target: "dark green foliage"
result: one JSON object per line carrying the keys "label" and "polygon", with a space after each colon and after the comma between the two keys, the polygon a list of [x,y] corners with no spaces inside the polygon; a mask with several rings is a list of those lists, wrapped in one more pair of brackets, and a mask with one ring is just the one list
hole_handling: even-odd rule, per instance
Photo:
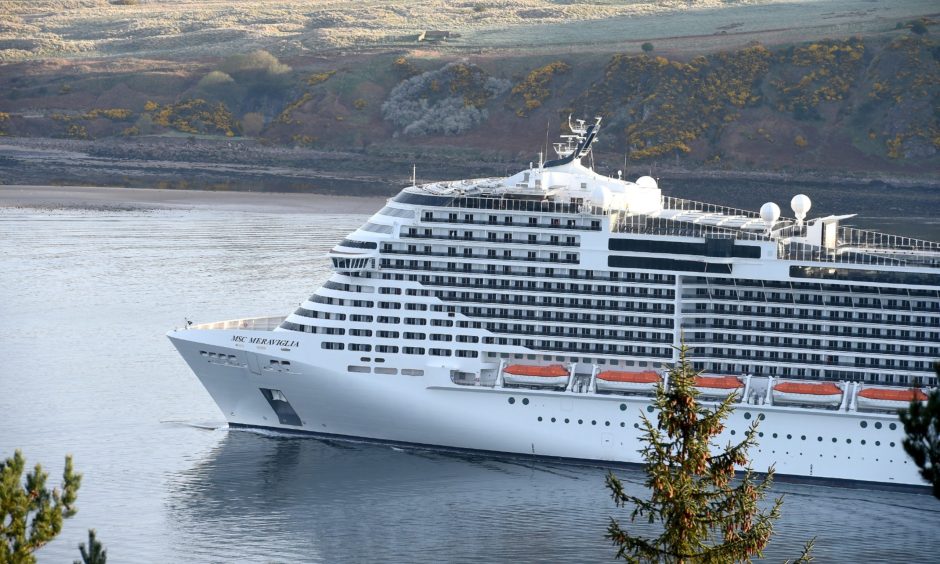
{"label": "dark green foliage", "polygon": [[[231,107],[236,107],[238,100],[252,99],[255,105],[263,105],[266,98],[281,98],[294,84],[294,76],[291,67],[280,62],[275,56],[264,50],[258,50],[250,53],[234,55],[225,59],[217,70],[203,78],[200,82],[203,91],[215,95],[216,99],[224,101]],[[235,84],[225,85],[224,75],[231,77]],[[251,104],[241,103],[242,107],[247,110]],[[203,83],[208,80],[208,84]]]}
{"label": "dark green foliage", "polygon": [[912,32],[918,35],[922,35],[927,33],[928,31],[927,27],[923,20],[919,20],[912,22],[911,27]]}
{"label": "dark green foliage", "polygon": [[46,487],[47,475],[38,463],[24,479],[25,459],[18,449],[13,456],[0,463],[0,562],[24,564],[35,563],[36,559],[33,553],[56,537],[61,530],[64,519],[72,517],[76,512],[75,503],[82,475],[74,473],[71,456],[66,457],[61,490],[57,488],[50,490]]}
{"label": "dark green foliage", "polygon": [[552,93],[548,86],[557,75],[564,74],[570,71],[571,66],[562,61],[556,61],[535,69],[528,74],[525,79],[512,88],[507,106],[513,108],[518,117],[525,117],[530,112],[539,108],[542,104]]}
{"label": "dark green foliage", "polygon": [[280,63],[275,56],[264,50],[258,50],[250,53],[234,55],[225,59],[219,69],[235,78],[248,76],[269,77],[289,73],[291,69],[288,65]]}
{"label": "dark green foliage", "polygon": [[650,42],[645,42],[641,45],[641,49],[646,53],[651,53],[654,49],[654,45]]}
{"label": "dark green foliage", "polygon": [[[773,533],[773,523],[779,516],[783,498],[777,498],[768,511],[761,511],[758,504],[765,497],[773,479],[773,467],[762,480],[757,480],[748,466],[747,450],[756,444],[757,421],[752,423],[741,442],[712,456],[712,443],[724,429],[724,422],[732,409],[733,395],[713,410],[699,405],[695,385],[696,374],[686,357],[687,347],[681,346],[679,364],[670,371],[668,384],[658,388],[654,404],[659,410],[656,424],[643,415],[643,449],[641,453],[646,465],[646,486],[651,490],[649,500],[626,494],[619,480],[610,472],[605,480],[617,507],[632,506],[631,520],[644,519],[661,525],[662,531],[658,537],[648,538],[632,535],[611,518],[606,537],[617,547],[617,557],[632,562],[676,562],[721,563],[748,561],[753,557],[760,557]],[[805,546],[799,562],[809,562],[811,542]],[[735,467],[746,467],[741,480],[735,480]]]}
{"label": "dark green foliage", "polygon": [[[902,410],[899,414],[906,436],[902,443],[905,450],[918,467],[924,480],[931,484],[933,495],[940,500],[940,388],[930,394],[926,403],[913,401],[908,410]],[[935,370],[940,378],[940,363],[936,363]]]}
{"label": "dark green foliage", "polygon": [[76,560],[72,564],[106,564],[107,558],[107,554],[103,546],[96,538],[96,533],[94,529],[89,530],[88,546],[87,551],[84,543],[79,543],[79,548],[82,557],[82,561]]}
{"label": "dark green foliage", "polygon": [[760,101],[759,85],[772,59],[771,52],[759,44],[735,51],[694,58],[687,63],[667,59],[663,57],[614,55],[605,68],[604,77],[593,84],[576,103],[579,113],[604,116],[610,129],[623,124],[631,159],[639,160],[690,152],[695,141],[704,137],[716,138],[725,125],[734,121],[741,109],[758,105]]}

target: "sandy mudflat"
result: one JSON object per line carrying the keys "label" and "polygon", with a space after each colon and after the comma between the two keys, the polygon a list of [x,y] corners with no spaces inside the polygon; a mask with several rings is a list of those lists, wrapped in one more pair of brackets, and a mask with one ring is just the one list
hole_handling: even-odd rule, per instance
{"label": "sandy mudflat", "polygon": [[0,208],[127,210],[158,209],[213,209],[271,213],[373,213],[384,205],[384,199],[371,197],[367,198],[328,195],[248,192],[217,192],[190,190],[173,190],[129,188],[53,186],[25,186],[3,185],[0,189]]}

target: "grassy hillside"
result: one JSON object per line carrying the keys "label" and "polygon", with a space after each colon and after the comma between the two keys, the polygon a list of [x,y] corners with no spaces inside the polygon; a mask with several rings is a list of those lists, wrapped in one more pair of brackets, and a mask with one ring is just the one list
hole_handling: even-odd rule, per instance
{"label": "grassy hillside", "polygon": [[281,58],[261,49],[221,58],[177,63],[130,60],[34,61],[6,64],[0,74],[0,135],[84,139],[160,136],[203,138],[256,139],[266,144],[333,150],[448,146],[468,152],[501,151],[509,157],[521,152],[526,161],[560,131],[568,114],[604,117],[604,135],[596,151],[600,160],[677,163],[686,167],[764,170],[899,171],[930,174],[940,168],[940,46],[934,25],[915,30],[903,25],[891,32],[867,39],[856,37],[770,47],[754,43],[731,50],[684,56],[640,54],[492,57],[416,57],[401,53],[381,53],[334,58],[310,57]]}

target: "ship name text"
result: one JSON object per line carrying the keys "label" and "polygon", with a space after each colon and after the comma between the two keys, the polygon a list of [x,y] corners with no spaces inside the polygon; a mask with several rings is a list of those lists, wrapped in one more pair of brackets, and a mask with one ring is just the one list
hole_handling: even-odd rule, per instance
{"label": "ship name text", "polygon": [[267,345],[283,347],[300,347],[300,342],[296,340],[278,339],[255,337],[248,337],[241,335],[233,335],[231,339],[235,342],[262,345]]}

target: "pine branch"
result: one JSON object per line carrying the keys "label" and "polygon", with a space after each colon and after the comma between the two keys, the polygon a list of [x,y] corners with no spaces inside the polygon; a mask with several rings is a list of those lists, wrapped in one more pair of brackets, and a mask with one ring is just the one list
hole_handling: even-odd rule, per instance
{"label": "pine branch", "polygon": [[[773,523],[779,518],[783,497],[777,497],[769,510],[761,511],[759,502],[765,499],[773,482],[774,468],[770,467],[763,479],[757,479],[748,463],[748,450],[757,444],[758,421],[752,422],[742,440],[736,444],[729,443],[719,452],[712,454],[713,440],[725,430],[724,422],[734,409],[733,395],[712,409],[698,404],[695,383],[696,373],[686,358],[687,346],[680,347],[680,360],[670,373],[668,386],[658,386],[654,403],[658,411],[655,426],[644,414],[641,455],[646,462],[646,485],[650,490],[649,499],[640,499],[625,492],[621,483],[609,472],[606,481],[616,505],[620,507],[632,506],[631,521],[646,517],[650,523],[659,522],[664,530],[657,538],[647,538],[631,535],[611,518],[606,536],[618,547],[617,557],[633,562],[645,561],[715,563],[747,561],[761,555],[773,534]],[[733,483],[736,468],[745,468],[740,482]]]}

